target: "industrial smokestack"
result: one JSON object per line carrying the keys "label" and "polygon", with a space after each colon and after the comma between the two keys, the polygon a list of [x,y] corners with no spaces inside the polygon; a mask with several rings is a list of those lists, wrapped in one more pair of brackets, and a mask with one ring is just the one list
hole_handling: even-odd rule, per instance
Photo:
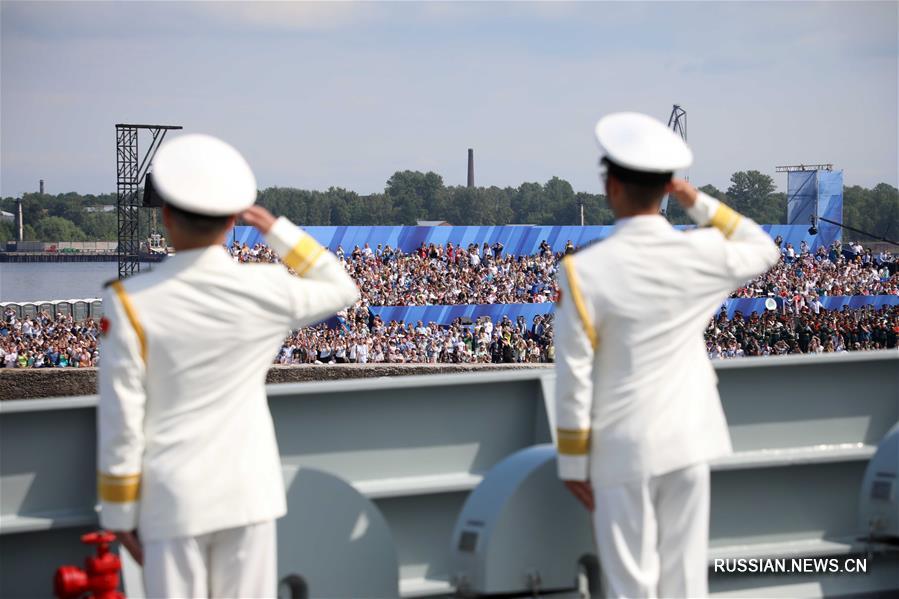
{"label": "industrial smokestack", "polygon": [[16,229],[15,233],[17,242],[22,242],[24,229],[23,216],[22,199],[18,198],[16,201]]}
{"label": "industrial smokestack", "polygon": [[44,180],[42,179],[40,179],[39,184],[39,192],[42,196],[44,193]]}
{"label": "industrial smokestack", "polygon": [[473,149],[469,148],[468,151],[468,160],[467,183],[467,188],[474,188],[474,168]]}

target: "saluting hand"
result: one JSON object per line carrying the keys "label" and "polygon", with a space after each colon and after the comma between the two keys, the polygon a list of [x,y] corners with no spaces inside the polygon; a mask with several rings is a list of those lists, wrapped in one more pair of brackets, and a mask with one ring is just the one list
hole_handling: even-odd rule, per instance
{"label": "saluting hand", "polygon": [[666,187],[666,192],[674,196],[680,205],[685,208],[691,208],[695,203],[698,196],[698,190],[687,181],[680,179],[673,179]]}
{"label": "saluting hand", "polygon": [[563,482],[568,489],[584,506],[589,511],[593,513],[595,506],[594,496],[592,486],[589,482],[585,481],[565,480]]}
{"label": "saluting hand", "polygon": [[254,205],[240,214],[240,218],[251,226],[256,228],[263,234],[267,234],[277,219],[266,209],[259,205]]}

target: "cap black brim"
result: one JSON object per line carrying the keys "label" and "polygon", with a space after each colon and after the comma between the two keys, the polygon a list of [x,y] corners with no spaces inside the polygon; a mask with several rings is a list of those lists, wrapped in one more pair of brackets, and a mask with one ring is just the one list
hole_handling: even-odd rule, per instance
{"label": "cap black brim", "polygon": [[640,171],[629,168],[616,163],[607,157],[602,158],[608,169],[608,174],[625,183],[648,186],[656,186],[666,184],[672,180],[673,176],[673,172],[654,172]]}

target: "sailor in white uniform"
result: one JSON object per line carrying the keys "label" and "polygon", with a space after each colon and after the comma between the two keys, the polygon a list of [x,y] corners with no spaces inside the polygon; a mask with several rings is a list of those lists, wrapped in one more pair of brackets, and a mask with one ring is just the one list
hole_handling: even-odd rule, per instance
{"label": "sailor in white uniform", "polygon": [[[608,597],[701,597],[707,594],[707,559],[709,512],[709,461],[732,451],[729,436],[717,389],[717,379],[706,352],[702,334],[710,318],[735,287],[772,267],[780,257],[777,247],[758,225],[683,181],[671,179],[674,171],[690,166],[693,153],[679,137],[653,118],[635,113],[616,113],[599,120],[595,132],[603,154],[601,165],[608,201],[616,217],[616,231],[607,239],[565,258],[560,269],[560,297],[556,316],[557,426],[559,477],[593,514],[594,532]],[[665,192],[671,193],[701,229],[678,232],[658,212]]]}
{"label": "sailor in white uniform", "polygon": [[[283,217],[277,219],[255,203],[256,181],[248,164],[232,146],[207,135],[184,135],[161,146],[154,161],[154,181],[165,202],[163,218],[177,253],[146,274],[110,284],[105,291],[98,424],[98,484],[101,526],[117,532],[122,543],[142,565],[147,597],[273,597],[277,593],[275,520],[287,512],[278,450],[264,386],[267,373],[288,330],[320,321],[358,300],[358,289],[332,254]],[[231,258],[222,244],[237,215],[258,228],[296,275],[280,264],[239,265]]]}

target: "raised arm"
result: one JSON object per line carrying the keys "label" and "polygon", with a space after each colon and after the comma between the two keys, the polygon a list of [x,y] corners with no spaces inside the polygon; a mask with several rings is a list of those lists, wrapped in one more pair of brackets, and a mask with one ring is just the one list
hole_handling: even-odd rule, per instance
{"label": "raised arm", "polygon": [[293,326],[301,326],[318,322],[359,300],[359,292],[355,283],[340,264],[336,257],[314,239],[284,217],[276,218],[261,206],[254,206],[242,214],[243,219],[263,233],[268,243],[282,258],[283,262],[299,276],[287,278],[287,282]]}
{"label": "raised arm", "polygon": [[709,225],[719,230],[724,238],[723,249],[727,274],[730,284],[737,285],[766,271],[776,264],[780,256],[779,250],[770,237],[759,225],[749,218],[741,215],[720,201],[696,189],[686,181],[674,179],[669,186],[669,190],[684,208],[689,216],[700,226]]}

